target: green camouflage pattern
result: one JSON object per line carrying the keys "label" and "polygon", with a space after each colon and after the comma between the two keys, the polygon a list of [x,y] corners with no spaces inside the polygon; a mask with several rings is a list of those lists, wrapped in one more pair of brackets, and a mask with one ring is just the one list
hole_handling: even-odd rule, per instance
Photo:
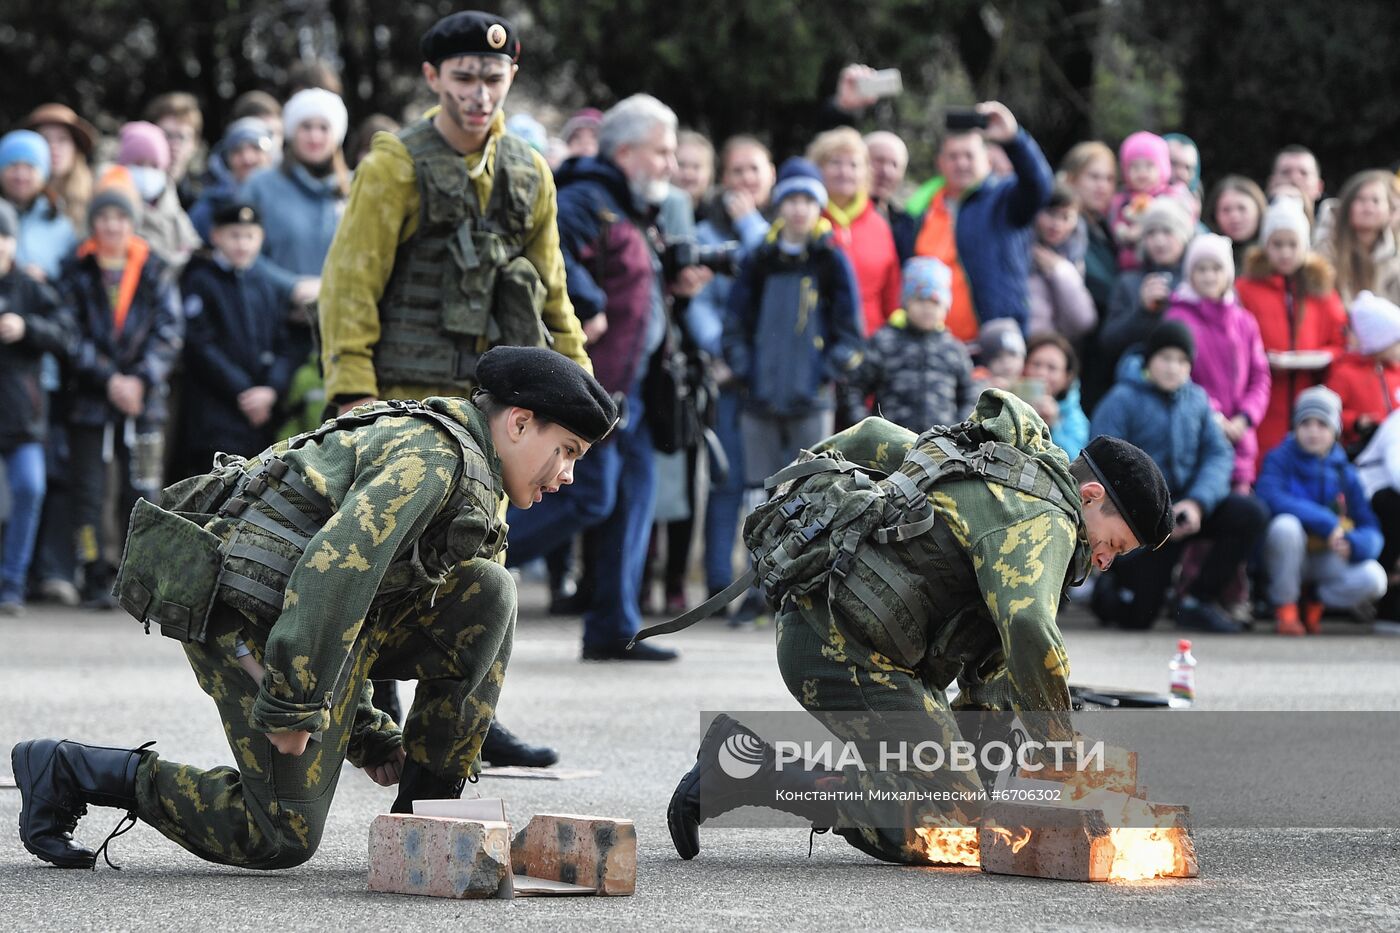
{"label": "green camouflage pattern", "polygon": [[[445,430],[422,418],[385,416],[357,429],[336,431],[293,450],[283,441],[244,465],[246,470],[277,454],[336,509],[298,558],[286,587],[282,614],[272,621],[216,601],[204,642],[183,646],[202,689],[216,702],[236,764],[207,771],[146,755],[138,777],[138,815],[184,847],[210,861],[256,868],[281,868],[303,862],[316,848],[344,759],[362,767],[383,762],[401,745],[410,757],[444,777],[470,777],[494,712],[510,654],[516,615],[515,583],[497,559],[503,549],[501,472],[484,415],[466,400],[433,398],[425,403],[463,424],[477,441],[490,488],[462,471],[463,448]],[[370,677],[420,681],[403,730],[371,704]],[[316,736],[303,756],[277,754],[264,733],[307,731]],[[389,580],[397,556],[413,551],[418,543],[420,579]],[[266,671],[258,684],[236,661],[240,639]],[[221,516],[206,527],[220,537],[234,533],[239,520]],[[466,507],[445,515],[455,477]],[[269,533],[259,544],[287,545]],[[237,528],[245,542],[256,528]],[[439,542],[423,540],[430,526]]]}
{"label": "green camouflage pattern", "polygon": [[[288,868],[304,862],[316,851],[345,759],[358,767],[384,762],[401,744],[409,757],[437,773],[460,778],[471,775],[498,698],[510,654],[516,615],[516,593],[511,575],[495,561],[478,559],[457,567],[435,597],[426,592],[397,616],[381,614],[357,632],[347,651],[348,678],[317,735],[300,757],[278,753],[252,718],[262,689],[236,660],[238,640],[263,662],[272,633],[225,606],[216,610],[206,644],[189,643],[184,648],[200,686],[216,703],[236,765],[203,770],[146,753],[137,777],[138,816],[189,851],[209,861],[255,869]],[[420,681],[403,730],[370,704],[370,676]]]}
{"label": "green camouflage pattern", "polygon": [[[959,737],[943,689],[956,678],[960,687],[957,709],[1068,711],[1069,663],[1055,619],[1064,586],[1083,575],[1089,556],[1076,482],[1069,473],[1067,457],[1051,442],[1048,428],[1031,408],[1007,392],[984,391],[972,417],[996,440],[1011,443],[1035,457],[1064,492],[1067,508],[982,478],[948,481],[929,490],[929,500],[940,519],[934,530],[903,544],[863,542],[860,547],[879,548],[906,576],[922,583],[920,596],[932,610],[917,636],[925,654],[917,665],[896,662],[885,627],[874,614],[845,599],[836,610],[822,592],[793,600],[778,621],[778,662],[788,689],[810,712],[921,711],[929,717],[929,735],[946,742]],[[887,474],[899,470],[917,435],[885,420],[871,417],[823,442],[814,452],[837,451],[848,459]],[[865,846],[897,861],[925,862],[913,831],[922,826],[965,825],[981,811],[978,803],[913,805],[903,831],[869,828],[859,831]],[[942,772],[917,778],[944,790],[967,791],[977,776]],[[852,777],[869,791],[878,782],[916,781],[914,776],[859,774]],[[1053,738],[1071,738],[1067,717],[1039,717]],[[916,622],[906,617],[899,624],[912,632]],[[859,811],[852,811],[851,821],[860,825]],[[865,736],[840,736],[856,742]]]}

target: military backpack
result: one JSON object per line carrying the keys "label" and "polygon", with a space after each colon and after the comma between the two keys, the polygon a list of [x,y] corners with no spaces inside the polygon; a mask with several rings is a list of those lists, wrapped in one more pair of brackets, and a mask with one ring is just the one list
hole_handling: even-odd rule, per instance
{"label": "military backpack", "polygon": [[904,545],[934,531],[939,518],[929,499],[936,485],[978,477],[1050,502],[1070,512],[1073,507],[1045,464],[1014,445],[991,439],[981,423],[966,421],[954,426],[936,426],[920,435],[895,472],[887,474],[851,462],[836,452],[817,454],[803,450],[794,462],[764,481],[770,498],[744,520],[743,539],[751,558],[751,569],[713,599],[673,620],[642,630],[633,641],[683,629],[718,611],[756,583],[775,613],[791,600],[824,595],[834,610],[847,617],[872,616],[879,621],[900,662],[912,667],[925,655],[915,641],[928,622],[929,602],[920,592],[925,580],[878,545]]}

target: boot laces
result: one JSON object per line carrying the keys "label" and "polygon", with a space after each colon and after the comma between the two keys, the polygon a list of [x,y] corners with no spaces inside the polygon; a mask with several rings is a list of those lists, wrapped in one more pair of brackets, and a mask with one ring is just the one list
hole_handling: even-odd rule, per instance
{"label": "boot laces", "polygon": [[812,858],[814,838],[816,834],[826,834],[831,832],[831,828],[827,827],[818,828],[814,826],[809,830],[809,849],[808,858]]}
{"label": "boot laces", "polygon": [[[111,862],[109,854],[109,845],[116,838],[130,831],[138,821],[137,812],[133,809],[126,812],[114,828],[105,839],[95,854],[92,870],[96,871],[96,854],[101,854],[107,865],[114,870],[121,870],[121,867]],[[130,754],[138,754],[154,745],[155,741],[150,741],[133,750]]]}

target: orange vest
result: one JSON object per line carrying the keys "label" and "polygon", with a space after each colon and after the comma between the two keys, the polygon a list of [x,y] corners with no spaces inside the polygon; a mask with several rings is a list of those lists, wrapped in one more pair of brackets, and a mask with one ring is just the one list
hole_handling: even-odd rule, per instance
{"label": "orange vest", "polygon": [[955,337],[965,342],[975,340],[979,330],[969,285],[957,257],[954,218],[947,205],[947,190],[940,190],[930,202],[915,244],[915,255],[935,258],[947,265],[952,273],[952,304],[948,314],[946,326]]}

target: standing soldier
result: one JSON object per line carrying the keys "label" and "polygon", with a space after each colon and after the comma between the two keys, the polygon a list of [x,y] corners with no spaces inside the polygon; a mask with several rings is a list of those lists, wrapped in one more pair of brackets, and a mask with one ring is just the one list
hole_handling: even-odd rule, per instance
{"label": "standing soldier", "polygon": [[[423,75],[440,105],[396,135],[377,133],[369,153],[357,167],[349,201],[324,266],[319,318],[327,398],[342,412],[378,398],[422,399],[432,395],[467,396],[474,385],[480,353],[495,345],[549,346],[592,372],[583,334],[565,290],[565,276],[556,221],[556,190],[547,162],[524,141],[506,132],[502,106],[518,69],[520,43],[509,21],[493,14],[465,10],[440,19],[422,37]],[[550,765],[558,758],[552,749],[525,745],[497,723],[483,748],[483,758],[497,765]],[[398,707],[392,690],[380,690],[387,708]]]}
{"label": "standing soldier", "polygon": [[[181,642],[200,685],[215,701],[237,764],[206,770],[165,760],[151,750],[102,748],[48,739],[21,741],[10,754],[21,795],[20,837],[31,854],[61,867],[91,867],[97,856],[70,835],[88,805],[122,808],[205,860],[255,869],[285,868],[303,863],[317,848],[345,758],[380,784],[400,786],[393,812],[410,812],[415,800],[457,796],[474,769],[510,659],[517,597],[511,576],[497,559],[504,546],[501,499],[524,509],[572,481],[575,461],[614,427],[617,407],[588,372],[551,350],[501,347],[482,355],[476,374],[481,387],[474,399],[394,400],[361,407],[247,460],[223,454],[212,472],[166,488],[159,507],[142,499],[135,510],[116,592],[125,610]],[[403,730],[371,705],[369,675],[420,681]]]}
{"label": "standing soldier", "polygon": [[[1159,469],[1140,449],[1118,439],[1098,438],[1072,464],[1050,440],[1049,428],[1027,404],[1000,390],[986,391],[969,421],[916,435],[883,419],[870,418],[833,437],[773,478],[774,496],[746,523],[745,542],[755,554],[758,578],[776,612],[778,666],[792,695],[845,742],[868,742],[870,715],[903,713],[928,718],[922,734],[952,742],[959,734],[944,690],[956,680],[961,690],[958,709],[1055,713],[1035,718],[1054,739],[1068,739],[1069,664],[1055,619],[1063,588],[1085,579],[1091,562],[1104,571],[1119,554],[1164,543],[1172,530],[1171,504]],[[912,809],[904,826],[891,828],[859,803],[842,806],[837,830],[854,846],[883,860],[928,863],[916,829],[974,823],[980,810],[978,774],[953,771],[845,775],[775,766],[774,751],[739,723],[723,715],[710,726],[693,767],[676,788],[667,813],[672,839],[683,859],[699,852],[698,827],[704,820],[745,804],[783,809],[829,827],[832,811],[819,794],[848,789],[874,801],[876,791],[945,792]],[[743,781],[727,775],[720,756],[726,741],[762,750],[763,767]],[[713,609],[709,604],[652,631],[676,631]]]}

